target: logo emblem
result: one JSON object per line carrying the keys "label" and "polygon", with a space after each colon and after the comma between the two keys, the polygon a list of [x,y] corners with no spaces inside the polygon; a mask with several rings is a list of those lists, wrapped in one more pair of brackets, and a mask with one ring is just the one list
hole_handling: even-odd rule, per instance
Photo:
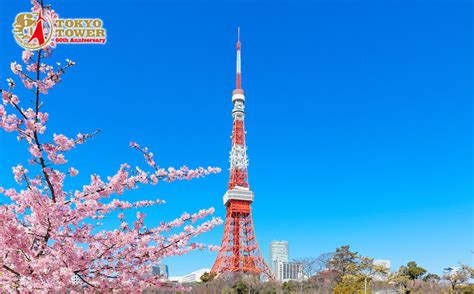
{"label": "logo emblem", "polygon": [[21,13],[17,15],[13,24],[13,32],[16,40],[19,45],[27,49],[35,50],[43,48],[49,44],[54,34],[53,22],[48,14],[44,14],[42,10],[38,10],[37,12],[29,13]]}
{"label": "logo emblem", "polygon": [[103,27],[103,21],[98,18],[69,18],[65,19],[59,18],[57,14],[52,10],[35,7],[32,12],[24,12],[17,15],[13,24],[13,34],[15,39],[20,46],[26,49],[33,50],[38,50],[47,46],[54,47],[58,44],[106,44],[106,31]]}

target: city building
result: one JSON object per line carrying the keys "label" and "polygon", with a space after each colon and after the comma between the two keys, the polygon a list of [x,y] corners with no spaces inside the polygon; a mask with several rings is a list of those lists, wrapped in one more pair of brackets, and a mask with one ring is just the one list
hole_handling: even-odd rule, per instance
{"label": "city building", "polygon": [[274,267],[276,271],[274,273],[278,281],[284,282],[292,280],[298,281],[302,281],[303,279],[303,268],[302,264],[294,262],[288,262],[278,261],[278,260],[274,262]]}
{"label": "city building", "polygon": [[162,278],[167,278],[169,277],[169,273],[168,266],[164,264],[160,264],[152,266],[152,275],[156,276],[157,275],[164,277]]}
{"label": "city building", "polygon": [[270,256],[270,263],[272,264],[276,261],[288,262],[289,260],[289,249],[288,242],[286,241],[272,241],[270,244],[269,248]]}
{"label": "city building", "polygon": [[180,283],[193,283],[202,281],[200,280],[201,276],[206,272],[208,273],[212,270],[208,268],[204,268],[192,272],[189,274],[182,276],[181,279]]}
{"label": "city building", "polygon": [[291,280],[302,281],[303,277],[303,266],[298,263],[289,261],[289,248],[288,241],[272,241],[269,247],[271,268],[277,280],[283,282]]}

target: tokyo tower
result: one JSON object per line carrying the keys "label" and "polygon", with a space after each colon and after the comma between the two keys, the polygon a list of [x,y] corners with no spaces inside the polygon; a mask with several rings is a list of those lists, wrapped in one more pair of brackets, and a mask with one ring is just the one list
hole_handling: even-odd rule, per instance
{"label": "tokyo tower", "polygon": [[216,260],[211,270],[211,273],[220,274],[239,273],[261,275],[270,280],[274,280],[274,276],[262,255],[257,242],[252,219],[251,207],[254,197],[254,193],[250,190],[248,180],[248,160],[246,152],[247,148],[245,141],[244,119],[245,115],[244,108],[245,97],[241,84],[241,54],[240,31],[238,28],[236,74],[236,88],[232,94],[232,101],[234,106],[232,112],[233,120],[232,143],[230,154],[230,177],[227,191],[223,197],[224,204],[226,207],[226,217],[223,237],[220,250]]}

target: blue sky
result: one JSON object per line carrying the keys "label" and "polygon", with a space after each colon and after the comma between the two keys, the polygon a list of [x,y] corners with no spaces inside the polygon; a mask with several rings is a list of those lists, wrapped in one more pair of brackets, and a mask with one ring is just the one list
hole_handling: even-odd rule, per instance
{"label": "blue sky", "polygon": [[[151,148],[161,166],[221,166],[224,172],[204,179],[145,188],[126,195],[133,200],[161,197],[168,201],[167,205],[145,210],[150,225],[169,220],[183,212],[214,206],[218,216],[225,217],[222,196],[227,188],[231,126],[231,92],[234,86],[236,26],[240,26],[242,34],[243,86],[246,92],[246,123],[250,162],[250,186],[255,193],[254,212],[255,231],[263,254],[268,258],[268,243],[273,240],[289,240],[291,258],[315,256],[347,244],[363,255],[392,261],[392,270],[413,259],[434,273],[460,262],[473,263],[473,225],[472,146],[473,46],[472,3],[468,1],[315,1],[308,2],[202,1],[52,1],[53,6],[61,17],[97,17],[103,19],[108,36],[107,45],[62,45],[54,52],[57,59],[71,58],[78,63],[45,100],[45,108],[50,114],[49,131],[70,135],[102,128],[101,136],[70,153],[70,163],[80,170],[79,181],[87,182],[89,174],[111,175],[122,162],[143,165],[140,155],[129,149],[128,142],[134,140]],[[20,59],[21,50],[11,36],[11,24],[16,14],[29,9],[29,1],[5,0],[0,3],[0,80],[10,77],[9,62]],[[0,138],[0,186],[13,185],[9,166],[26,161],[26,150],[11,134],[1,133]],[[167,260],[172,275],[180,275],[202,267],[210,267],[215,257],[214,253],[195,253]],[[219,245],[223,230],[223,225],[199,240]]]}

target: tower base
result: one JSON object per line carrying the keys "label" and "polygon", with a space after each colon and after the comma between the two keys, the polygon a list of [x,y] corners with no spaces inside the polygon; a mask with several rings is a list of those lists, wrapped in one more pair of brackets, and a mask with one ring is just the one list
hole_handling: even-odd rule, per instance
{"label": "tower base", "polygon": [[224,234],[220,250],[217,258],[211,270],[214,273],[218,275],[223,274],[240,273],[244,274],[261,275],[266,279],[271,280],[275,280],[274,276],[261,253],[256,240],[251,213],[250,201],[233,199],[227,201],[226,223],[225,221]]}

